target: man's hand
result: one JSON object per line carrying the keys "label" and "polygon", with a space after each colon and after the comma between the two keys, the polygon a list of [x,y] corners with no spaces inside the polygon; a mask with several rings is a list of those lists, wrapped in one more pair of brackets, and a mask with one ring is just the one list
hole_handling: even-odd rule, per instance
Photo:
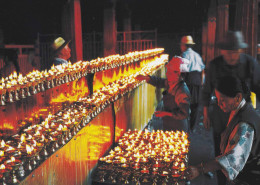
{"label": "man's hand", "polygon": [[209,130],[210,128],[210,120],[208,114],[208,107],[205,106],[203,109],[203,123],[205,128]]}
{"label": "man's hand", "polygon": [[156,117],[163,117],[167,116],[171,116],[173,115],[169,112],[163,111],[156,111],[155,114]]}
{"label": "man's hand", "polygon": [[143,81],[144,79],[147,83],[150,79],[150,78],[151,77],[142,75],[137,75],[136,78],[136,80]]}
{"label": "man's hand", "polygon": [[189,166],[184,172],[185,175],[188,180],[192,180],[199,176],[200,174],[199,168],[194,166]]}

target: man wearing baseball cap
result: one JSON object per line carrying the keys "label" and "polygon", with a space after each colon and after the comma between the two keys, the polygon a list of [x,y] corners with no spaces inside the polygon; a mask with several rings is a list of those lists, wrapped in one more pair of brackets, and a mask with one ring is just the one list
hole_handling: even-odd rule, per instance
{"label": "man wearing baseball cap", "polygon": [[68,62],[68,60],[71,56],[71,48],[70,50],[68,43],[69,45],[70,39],[69,41],[65,41],[62,37],[57,37],[59,38],[55,39],[51,46],[53,52],[54,60],[53,58],[53,63],[55,66],[58,65],[63,64],[67,64]]}

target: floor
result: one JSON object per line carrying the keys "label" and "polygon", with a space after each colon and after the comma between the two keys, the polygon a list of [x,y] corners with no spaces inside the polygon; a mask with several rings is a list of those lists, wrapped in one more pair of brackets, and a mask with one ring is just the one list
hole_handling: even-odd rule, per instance
{"label": "floor", "polygon": [[[215,157],[214,145],[213,136],[213,130],[206,130],[203,125],[202,120],[203,120],[202,107],[199,107],[199,111],[195,125],[193,130],[190,134],[189,136],[190,138],[189,165],[197,165],[201,163],[202,162],[206,162],[214,159]],[[210,176],[204,175],[200,176],[193,180],[187,183],[187,184],[194,185],[218,185],[217,181],[217,177],[216,174],[213,174],[213,177],[208,177]],[[152,121],[151,119],[152,124],[148,124],[148,130],[153,130],[162,129],[162,126],[161,128],[162,123],[161,119],[159,119],[153,116]],[[160,110],[162,105],[158,103],[157,110]]]}
{"label": "floor", "polygon": [[[213,136],[212,127],[211,130],[206,130],[203,125],[202,120],[203,120],[202,113],[202,109],[200,109],[199,115],[197,121],[193,130],[190,134],[190,149],[189,164],[192,165],[196,165],[201,163],[202,162],[206,162],[211,160],[214,159],[214,151]],[[200,176],[190,182],[190,185],[217,185],[217,179],[216,174],[213,174],[213,177],[208,177],[210,176],[204,175]]]}

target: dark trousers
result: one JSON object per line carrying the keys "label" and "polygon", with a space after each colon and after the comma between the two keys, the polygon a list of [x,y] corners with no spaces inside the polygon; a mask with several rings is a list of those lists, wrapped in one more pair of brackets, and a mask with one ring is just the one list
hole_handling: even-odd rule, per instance
{"label": "dark trousers", "polygon": [[190,115],[190,129],[192,130],[194,128],[196,121],[198,113],[198,105],[200,104],[196,103],[195,104],[191,104],[190,107],[191,112]]}
{"label": "dark trousers", "polygon": [[[231,113],[226,113],[221,110],[216,101],[214,101],[210,104],[209,108],[209,112],[210,122],[213,128],[214,145],[215,151],[215,156],[219,156],[221,154],[220,150],[221,134],[225,129],[229,118],[229,114]],[[226,183],[226,178],[224,174],[223,174],[221,170],[217,171],[218,184],[220,185],[224,184],[225,185]]]}
{"label": "dark trousers", "polygon": [[225,130],[227,122],[228,122],[229,117],[230,113],[227,113],[223,112],[217,104],[218,103],[214,102],[210,104],[209,108],[209,112],[210,122],[213,128],[214,143],[215,147],[215,154],[216,156],[220,155],[220,149],[221,133]]}

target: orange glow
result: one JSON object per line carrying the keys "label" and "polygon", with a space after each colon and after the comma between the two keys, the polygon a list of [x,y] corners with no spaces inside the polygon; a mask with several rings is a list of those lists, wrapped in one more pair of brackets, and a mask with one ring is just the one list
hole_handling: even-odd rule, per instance
{"label": "orange glow", "polygon": [[56,103],[60,103],[68,101],[69,102],[73,102],[77,101],[80,97],[83,97],[89,94],[89,92],[86,80],[84,77],[80,79],[81,80],[71,82],[71,87],[69,86],[63,85],[64,89],[65,90],[71,92],[69,93],[61,93],[56,97],[51,98],[50,103],[51,104]]}
{"label": "orange glow", "polygon": [[11,123],[4,122],[3,125],[0,125],[0,129],[14,130],[12,129],[14,129],[14,125]]}
{"label": "orange glow", "polygon": [[[0,123],[0,130],[12,130],[6,134],[17,131],[21,125],[22,126],[28,123],[36,123],[41,119],[46,117],[49,112],[54,113],[61,109],[64,104],[71,103],[89,94],[86,78],[82,76],[80,79],[54,87],[50,89],[45,89],[45,92],[37,91],[37,94],[21,100],[22,106],[15,106],[16,103],[6,104],[7,111],[0,111],[0,117],[3,118]],[[140,57],[147,55],[146,57],[153,56],[153,54],[157,54],[163,52],[160,48],[158,51],[154,50],[138,52],[134,52],[127,54],[124,56],[116,55],[109,57],[93,60],[92,68],[98,67],[104,71],[96,72],[93,90],[97,90],[101,87],[130,74],[139,70],[149,60],[143,59],[140,62]],[[34,70],[23,77],[22,74],[13,73],[6,79],[2,78],[0,84],[0,93],[5,93],[10,91],[13,89],[17,89],[28,87],[33,85],[36,86],[39,82],[41,83],[52,79],[59,78],[62,76],[70,74],[70,75],[83,72],[89,70],[89,62],[80,61],[73,64],[54,66],[48,71],[42,71]],[[102,66],[107,66],[106,71]],[[20,125],[17,124],[18,120]],[[25,86],[21,86],[22,83]],[[10,89],[6,91],[9,87]]]}

